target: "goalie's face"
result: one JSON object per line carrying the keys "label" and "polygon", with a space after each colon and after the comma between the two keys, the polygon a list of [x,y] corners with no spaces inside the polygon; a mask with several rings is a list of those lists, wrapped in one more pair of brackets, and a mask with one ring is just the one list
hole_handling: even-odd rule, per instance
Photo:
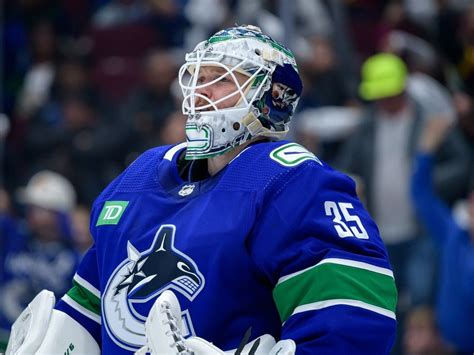
{"label": "goalie's face", "polygon": [[[188,118],[186,126],[186,138],[187,142],[186,159],[206,159],[223,154],[258,136],[264,136],[280,138],[289,130],[287,124],[296,105],[301,85],[293,55],[289,50],[254,28],[242,26],[221,31],[206,41],[199,43],[191,53],[186,54],[186,61],[181,68],[178,76],[183,95],[182,111]],[[273,94],[272,90],[273,78],[280,85]],[[294,96],[289,89],[295,91]]]}
{"label": "goalie's face", "polygon": [[240,88],[246,89],[244,87],[249,78],[245,75],[237,72],[231,72],[220,67],[210,66],[204,66],[200,68],[197,79],[196,96],[195,106],[197,111],[210,111],[218,109],[230,108],[236,106],[238,102],[242,99]]}
{"label": "goalie's face", "polygon": [[186,126],[186,138],[187,142],[186,159],[199,159],[213,157],[224,153],[246,140],[246,132],[241,120],[249,111],[251,102],[245,97],[254,78],[237,71],[236,67],[230,68],[217,62],[203,64],[189,65],[190,69],[188,71],[191,75],[186,85],[181,81],[184,96],[183,107],[183,113],[188,115]]}

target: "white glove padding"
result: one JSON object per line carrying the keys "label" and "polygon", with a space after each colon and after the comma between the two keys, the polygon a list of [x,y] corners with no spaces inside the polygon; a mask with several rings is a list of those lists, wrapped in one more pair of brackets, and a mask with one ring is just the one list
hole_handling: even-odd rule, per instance
{"label": "white glove padding", "polygon": [[263,335],[253,341],[238,349],[225,352],[206,340],[198,337],[191,337],[185,340],[182,334],[182,329],[181,310],[179,302],[173,292],[167,290],[162,293],[155,302],[150,312],[145,324],[145,329],[147,344],[136,352],[135,354],[143,355],[149,352],[153,355],[161,354],[172,355],[227,355],[231,354],[242,355],[262,354],[295,355],[295,343],[291,340],[283,340],[275,344],[274,338],[268,334]]}
{"label": "white glove padding", "polygon": [[54,294],[48,290],[43,290],[31,301],[27,307],[20,315],[13,325],[6,353],[8,355],[29,355],[34,354],[39,355],[62,354],[68,353],[73,351],[75,355],[96,355],[100,354],[100,350],[99,346],[93,337],[81,324],[65,313],[54,309],[55,299]]}
{"label": "white glove padding", "polygon": [[294,341],[290,339],[284,339],[286,340],[281,340],[274,345],[276,346],[273,347],[269,353],[269,355],[295,355],[296,351],[296,345]]}
{"label": "white glove padding", "polygon": [[55,295],[50,291],[46,290],[42,290],[29,304],[16,320],[12,326],[7,348],[6,355],[27,354],[32,354],[36,352],[44,339],[55,303]]}

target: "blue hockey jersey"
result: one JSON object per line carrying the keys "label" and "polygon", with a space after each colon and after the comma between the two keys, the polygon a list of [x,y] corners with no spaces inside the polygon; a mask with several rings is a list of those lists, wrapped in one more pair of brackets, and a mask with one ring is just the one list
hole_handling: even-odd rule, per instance
{"label": "blue hockey jersey", "polygon": [[94,203],[91,218],[91,229],[95,242],[84,258],[74,278],[74,286],[55,306],[70,315],[88,329],[106,354],[131,354],[145,343],[144,322],[155,299],[166,289],[172,289],[181,303],[185,333],[201,337],[226,350],[237,348],[246,330],[252,326],[252,339],[268,332],[277,339],[293,339],[297,345],[297,353],[322,354],[388,354],[395,338],[396,289],[386,252],[376,226],[355,195],[355,183],[346,176],[333,170],[300,145],[283,141],[254,144],[244,150],[216,175],[200,181],[183,181],[178,173],[177,160],[185,148],[185,144],[157,148],[147,151],[107,187]]}

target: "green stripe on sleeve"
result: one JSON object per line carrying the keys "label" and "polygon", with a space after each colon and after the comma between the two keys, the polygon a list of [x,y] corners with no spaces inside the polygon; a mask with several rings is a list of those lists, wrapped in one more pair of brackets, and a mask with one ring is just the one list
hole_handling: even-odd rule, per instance
{"label": "green stripe on sleeve", "polygon": [[76,280],[73,280],[73,286],[67,293],[68,296],[82,306],[88,310],[99,316],[100,316],[100,298],[95,295],[84,287],[79,284]]}
{"label": "green stripe on sleeve", "polygon": [[294,276],[276,285],[273,295],[282,322],[286,321],[291,315],[296,307],[316,302],[332,300],[355,300],[390,311],[395,312],[397,300],[397,292],[393,277],[380,273],[352,266],[326,262],[316,266]]}

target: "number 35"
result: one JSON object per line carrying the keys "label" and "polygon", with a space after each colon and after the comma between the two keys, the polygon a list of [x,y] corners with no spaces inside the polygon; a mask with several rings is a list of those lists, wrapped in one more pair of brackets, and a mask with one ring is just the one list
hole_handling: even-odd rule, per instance
{"label": "number 35", "polygon": [[[356,237],[360,239],[368,239],[369,237],[367,233],[358,216],[350,214],[349,210],[354,208],[351,203],[347,203],[341,202],[337,203],[333,201],[325,201],[324,205],[326,216],[333,217],[334,227],[338,234],[340,238],[351,237]],[[348,225],[349,222],[356,223],[352,226]]]}

